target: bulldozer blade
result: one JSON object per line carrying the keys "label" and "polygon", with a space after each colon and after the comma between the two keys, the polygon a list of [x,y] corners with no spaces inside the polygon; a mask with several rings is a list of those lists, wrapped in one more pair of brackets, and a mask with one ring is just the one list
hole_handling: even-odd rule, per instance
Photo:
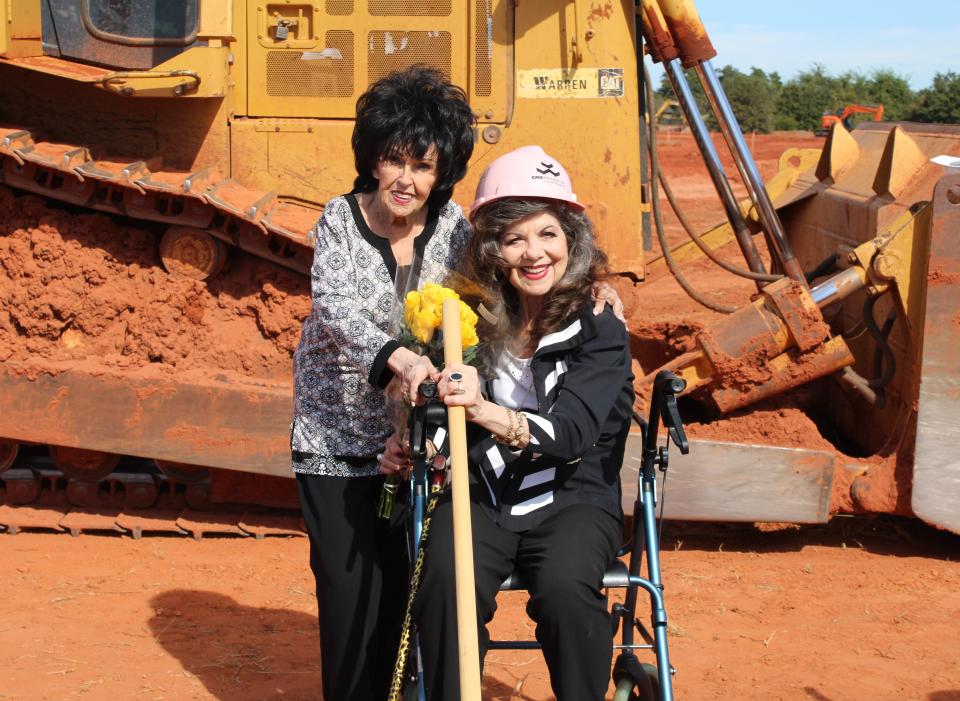
{"label": "bulldozer blade", "polygon": [[934,191],[930,254],[927,281],[923,347],[921,362],[916,442],[911,507],[918,518],[960,534],[960,423],[956,420],[960,413],[960,297],[960,185],[960,173],[940,178]]}
{"label": "bulldozer blade", "polygon": [[[824,523],[829,519],[831,494],[836,458],[832,453],[816,450],[723,442],[690,438],[690,453],[682,456],[677,450],[670,453],[666,497],[663,502],[664,517],[673,520],[695,520],[706,521]],[[631,433],[628,438],[622,476],[624,510],[629,510],[637,496],[638,473],[641,462],[642,442],[640,433]]]}
{"label": "bulldozer blade", "polygon": [[291,477],[288,440],[293,390],[288,383],[244,382],[209,377],[187,380],[157,372],[121,370],[93,372],[57,366],[6,362],[0,366],[0,435],[10,438],[206,466]]}

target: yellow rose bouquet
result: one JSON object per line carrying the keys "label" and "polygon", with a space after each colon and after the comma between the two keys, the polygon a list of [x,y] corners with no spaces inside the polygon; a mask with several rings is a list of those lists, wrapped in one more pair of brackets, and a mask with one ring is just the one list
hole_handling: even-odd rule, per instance
{"label": "yellow rose bouquet", "polygon": [[475,356],[478,342],[477,328],[478,316],[460,297],[453,289],[434,283],[426,283],[421,290],[414,290],[407,293],[404,299],[403,317],[399,342],[406,347],[428,357],[438,369],[443,366],[443,341],[439,332],[442,321],[442,304],[447,299],[458,299],[460,309],[460,325],[464,362],[469,364]]}
{"label": "yellow rose bouquet", "polygon": [[[402,298],[402,309],[395,310],[395,321],[392,331],[400,344],[420,355],[427,356],[436,368],[441,369],[444,364],[442,329],[442,307],[445,299],[459,300],[461,341],[463,349],[463,362],[470,364],[476,357],[479,341],[477,333],[478,316],[460,297],[454,289],[432,282],[425,282],[420,289],[408,291]],[[387,410],[397,434],[404,439],[410,414],[410,406],[398,396],[399,379],[395,378],[388,386],[386,393]],[[377,514],[383,518],[389,518],[392,514],[395,496],[400,484],[400,477],[395,474],[387,478],[382,489]]]}

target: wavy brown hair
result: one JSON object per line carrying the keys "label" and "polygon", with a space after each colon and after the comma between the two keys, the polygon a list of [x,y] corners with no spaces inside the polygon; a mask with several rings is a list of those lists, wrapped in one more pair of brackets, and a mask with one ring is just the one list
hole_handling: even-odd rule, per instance
{"label": "wavy brown hair", "polygon": [[501,238],[509,226],[521,219],[547,211],[556,217],[565,235],[568,249],[568,260],[565,272],[545,296],[539,313],[531,324],[531,336],[534,341],[559,329],[564,322],[590,302],[592,286],[608,274],[606,255],[597,247],[592,224],[585,213],[556,200],[507,198],[495,201],[481,207],[473,218],[474,233],[470,242],[466,267],[467,276],[480,287],[484,305],[496,319],[495,323],[482,319],[478,331],[485,341],[503,341],[516,336],[522,327],[521,305],[518,293],[509,281],[509,267],[500,252]]}

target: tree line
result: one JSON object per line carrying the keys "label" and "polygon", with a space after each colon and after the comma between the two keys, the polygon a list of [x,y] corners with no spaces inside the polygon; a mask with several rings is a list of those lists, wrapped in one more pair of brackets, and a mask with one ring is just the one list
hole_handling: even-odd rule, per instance
{"label": "tree line", "polygon": [[[767,133],[776,130],[814,130],[819,126],[822,114],[826,111],[835,113],[849,104],[884,105],[884,120],[960,124],[960,74],[950,71],[936,74],[930,86],[915,92],[906,78],[889,69],[880,69],[866,75],[855,72],[846,72],[837,76],[829,75],[822,65],[814,64],[810,69],[785,82],[777,72],[768,73],[754,66],[748,74],[728,65],[718,70],[717,74],[743,130]],[[701,86],[691,71],[687,79],[710,129],[717,128]],[[665,74],[656,93],[661,100],[675,98]]]}

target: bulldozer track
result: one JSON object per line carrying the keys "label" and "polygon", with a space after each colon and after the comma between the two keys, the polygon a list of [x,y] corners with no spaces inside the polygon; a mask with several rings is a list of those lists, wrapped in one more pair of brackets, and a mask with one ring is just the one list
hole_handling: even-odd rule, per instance
{"label": "bulldozer track", "polygon": [[[35,130],[0,124],[0,184],[69,205],[143,221],[201,230],[250,254],[308,275],[314,249],[310,231],[321,210],[282,200],[276,194],[248,188],[211,167],[189,172],[163,169],[161,159],[134,161],[94,155],[89,147],[44,140]],[[199,481],[182,481],[159,470],[151,459],[124,457],[107,476],[92,474],[88,480],[61,472],[43,450],[26,450],[11,464],[0,454],[0,533],[12,534],[37,529],[78,535],[91,532],[125,534],[137,539],[145,535],[172,535],[199,538],[209,535],[259,538],[276,535],[304,535],[298,510],[214,502],[211,476]]]}
{"label": "bulldozer track", "polygon": [[252,254],[305,274],[309,273],[313,252],[310,230],[319,216],[320,210],[282,200],[276,193],[250,189],[233,179],[225,177],[213,166],[191,172],[163,170],[161,159],[134,161],[105,157],[96,159],[88,147],[45,141],[26,128],[0,125],[0,182],[14,188],[78,206],[141,220],[198,228],[225,242]]}
{"label": "bulldozer track", "polygon": [[219,504],[211,501],[211,482],[209,478],[191,482],[180,482],[157,471],[147,459],[123,458],[114,471],[101,480],[87,481],[70,478],[55,468],[51,460],[35,451],[27,451],[26,455],[0,474],[0,531],[15,535],[22,530],[38,529],[79,535],[83,533],[106,532],[125,534],[137,539],[145,535],[175,535],[200,539],[207,535],[261,538],[268,536],[304,536],[301,518],[297,510],[248,506],[240,504]]}

